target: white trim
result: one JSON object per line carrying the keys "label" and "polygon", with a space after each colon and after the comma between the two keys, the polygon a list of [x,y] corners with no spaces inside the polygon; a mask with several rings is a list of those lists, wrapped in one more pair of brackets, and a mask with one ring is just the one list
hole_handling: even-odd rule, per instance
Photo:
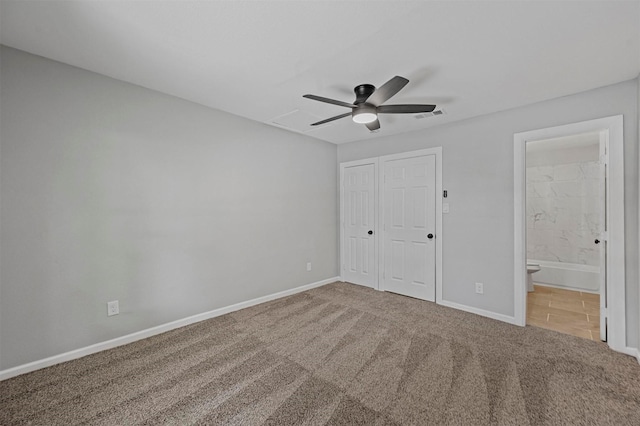
{"label": "white trim", "polygon": [[553,267],[561,269],[566,269],[583,272],[599,273],[600,271],[599,266],[562,262],[541,260],[531,259],[527,259],[527,263],[531,264],[535,264],[544,267]]}
{"label": "white trim", "polygon": [[[637,141],[640,146],[640,74],[638,74],[637,80],[638,84],[637,99],[637,113],[638,125],[637,132],[638,137]],[[640,314],[639,316],[637,326],[637,339],[636,358],[640,364]],[[640,178],[638,181],[639,186],[639,190],[638,194],[639,198],[639,202],[637,206],[640,212]],[[639,231],[637,236],[640,240],[640,215],[638,215],[638,229]],[[637,302],[638,304],[638,311],[640,311],[640,291],[639,293]],[[638,162],[637,166],[640,168],[640,153],[639,151]],[[640,252],[639,254],[638,265],[640,265]]]}
{"label": "white trim", "polygon": [[[378,184],[379,162],[377,157],[340,163],[340,167],[339,186],[338,190],[339,196],[339,216],[340,262],[340,274],[344,271],[345,266],[344,257],[345,253],[344,244],[344,194],[343,187],[344,171],[346,168],[366,165],[374,165],[374,197],[378,198]],[[377,259],[379,250],[379,230],[378,221],[379,215],[377,207],[374,213],[374,227],[375,231],[374,240],[374,258]],[[380,290],[380,270],[377,264],[375,266],[376,270],[374,274],[376,278],[375,284],[372,288]],[[374,198],[374,207],[376,202]]]}
{"label": "white trim", "polygon": [[624,216],[624,172],[623,115],[603,118],[514,134],[514,317],[518,325],[524,326],[526,321],[526,272],[525,268],[526,256],[526,213],[525,208],[526,186],[525,176],[526,170],[526,142],[568,136],[574,134],[598,131],[608,132],[609,140],[609,175],[607,191],[609,195],[607,226],[609,234],[607,261],[608,341],[608,346],[617,351],[622,351],[626,346],[625,283]]}
{"label": "white trim", "polygon": [[597,291],[593,291],[562,286],[555,285],[546,283],[541,283],[533,281],[535,286],[554,288],[557,289],[569,290],[574,291],[591,294],[599,294],[599,292]]}
{"label": "white trim", "polygon": [[620,352],[633,357],[637,359],[640,364],[640,349],[635,348],[631,347],[624,347],[618,352]]}
{"label": "white trim", "polygon": [[0,381],[57,364],[76,359],[95,353],[127,344],[172,330],[256,305],[319,287],[340,280],[340,276],[330,278],[287,290],[253,299],[174,321],[109,340],[32,362],[0,371]]}
{"label": "white trim", "polygon": [[[435,236],[436,251],[435,268],[435,302],[439,304],[443,303],[442,294],[442,244],[443,240],[442,219],[442,147],[436,147],[388,155],[379,157],[379,188],[384,188],[384,182],[383,163],[389,161],[397,160],[429,155],[435,155],[435,194],[436,204],[435,219],[436,223]],[[383,238],[379,238],[380,244],[378,252],[379,254],[379,288],[383,291],[384,255],[384,248],[382,242]],[[380,191],[379,200],[380,219],[384,210],[384,196],[383,191]],[[379,221],[378,235],[383,236],[382,220]]]}
{"label": "white trim", "polygon": [[515,325],[519,325],[514,317],[485,310],[478,308],[444,300],[441,300],[438,304],[455,309],[464,311],[485,317]]}
{"label": "white trim", "polygon": [[526,211],[523,207],[526,200],[526,140],[519,139],[517,133],[514,137],[514,245],[514,317],[516,321],[516,325],[526,326],[526,304],[527,292],[525,288],[527,282],[526,261],[527,257],[526,246]]}

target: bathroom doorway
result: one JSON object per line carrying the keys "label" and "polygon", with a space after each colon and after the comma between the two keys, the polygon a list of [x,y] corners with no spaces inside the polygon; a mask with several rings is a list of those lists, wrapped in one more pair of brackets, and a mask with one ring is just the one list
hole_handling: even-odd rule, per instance
{"label": "bathroom doorway", "polygon": [[606,280],[606,242],[601,242],[602,235],[606,234],[606,161],[607,143],[606,136],[602,130],[555,138],[532,141],[526,144],[526,195],[527,307],[526,324],[544,328],[596,341],[606,341],[606,319],[599,314],[605,308]]}
{"label": "bathroom doorway", "polygon": [[[623,116],[603,118],[514,134],[514,275],[515,323],[525,326],[527,322],[528,295],[528,277],[541,284],[537,289],[543,304],[546,298],[547,307],[555,308],[579,305],[585,308],[575,314],[585,315],[589,339],[605,340],[612,349],[623,352],[626,348],[625,311],[625,293]],[[552,200],[527,201],[528,189],[534,191],[531,196],[555,195],[555,198],[569,198],[569,189],[579,187],[580,191],[573,192],[573,200],[560,200],[560,204],[545,206]],[[557,322],[560,311],[543,313],[538,310],[538,319],[546,319],[546,323]],[[544,235],[528,234],[529,229],[545,230],[544,234],[552,239],[545,243]],[[536,154],[555,142],[555,154]],[[577,291],[580,300],[568,301],[571,294],[567,291]],[[594,207],[593,191],[594,186],[598,188],[597,195],[600,200]],[[543,157],[550,157],[553,164],[542,165]],[[530,181],[527,189],[527,176],[537,178],[538,182]],[[560,299],[554,304],[551,299],[554,292]],[[539,265],[539,271],[536,266],[527,268],[527,261]],[[547,185],[534,186],[545,181]],[[596,316],[600,325],[595,327]],[[572,229],[559,229],[566,225]],[[569,327],[576,327],[569,320]],[[571,163],[567,159],[577,160]]]}

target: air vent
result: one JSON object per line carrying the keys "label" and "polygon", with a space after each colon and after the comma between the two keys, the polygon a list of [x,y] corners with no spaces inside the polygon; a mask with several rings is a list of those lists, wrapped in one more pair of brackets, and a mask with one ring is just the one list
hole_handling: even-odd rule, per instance
{"label": "air vent", "polygon": [[425,113],[415,114],[414,117],[416,119],[422,119],[434,116],[443,115],[445,111],[441,110],[433,110],[435,111],[429,113]]}

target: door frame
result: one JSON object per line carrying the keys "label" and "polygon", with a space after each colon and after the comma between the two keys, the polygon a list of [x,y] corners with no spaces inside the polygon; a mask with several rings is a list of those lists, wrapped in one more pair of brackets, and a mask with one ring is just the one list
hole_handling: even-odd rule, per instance
{"label": "door frame", "polygon": [[524,132],[514,134],[514,312],[515,324],[526,326],[526,274],[526,182],[526,142],[555,138],[590,132],[604,132],[608,135],[609,145],[608,160],[609,178],[607,182],[607,209],[606,228],[608,232],[607,250],[606,291],[607,306],[606,311],[608,325],[607,330],[607,343],[613,350],[624,352],[626,348],[625,277],[624,202],[624,162],[623,115],[613,116]]}
{"label": "door frame", "polygon": [[379,197],[379,181],[378,177],[379,171],[379,161],[377,157],[340,163],[339,193],[340,199],[339,207],[340,213],[339,240],[340,238],[340,272],[341,280],[344,281],[345,258],[344,205],[344,173],[346,168],[367,165],[374,165],[374,200],[373,205],[376,206],[374,213],[374,259],[376,259],[373,276],[375,280],[375,284],[372,288],[379,290],[380,281],[379,280],[379,265],[378,261],[379,245],[379,214],[377,206],[377,200]]}
{"label": "door frame", "polygon": [[[443,239],[442,222],[442,147],[434,147],[425,149],[383,156],[379,157],[378,170],[384,170],[385,163],[389,161],[397,160],[429,155],[435,155],[435,200],[436,204],[435,209],[435,221],[436,225],[435,234],[435,294],[435,303],[442,304],[442,243]],[[382,242],[384,238],[384,191],[378,191],[379,199],[377,220],[378,230],[377,235],[381,237],[376,239],[379,254],[378,263],[378,283],[380,291],[385,289],[380,285],[384,282],[383,277],[384,272],[384,248]],[[379,183],[377,188],[384,188],[384,173],[377,172]]]}

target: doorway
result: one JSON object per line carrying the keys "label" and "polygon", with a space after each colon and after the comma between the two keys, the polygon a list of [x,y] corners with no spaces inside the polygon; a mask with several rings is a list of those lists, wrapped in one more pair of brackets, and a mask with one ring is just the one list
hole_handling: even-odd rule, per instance
{"label": "doorway", "polygon": [[624,189],[623,156],[623,122],[622,115],[604,118],[515,134],[514,139],[514,265],[514,277],[515,317],[518,325],[525,325],[527,310],[527,232],[526,197],[526,167],[527,145],[538,141],[562,138],[578,134],[597,133],[600,139],[598,163],[601,169],[606,175],[606,179],[600,180],[604,208],[601,214],[603,222],[595,239],[599,241],[598,254],[601,258],[600,288],[602,292],[600,314],[603,336],[613,350],[623,351],[625,347],[625,280],[624,257]]}
{"label": "doorway", "polygon": [[526,324],[532,325],[592,340],[606,341],[606,317],[600,314],[606,311],[606,241],[600,241],[606,231],[606,187],[608,140],[604,131],[600,131],[542,140],[531,141],[526,144],[527,292]]}
{"label": "doorway", "polygon": [[441,155],[442,151],[440,147],[344,163],[340,164],[341,272],[344,281],[435,302],[441,293],[442,237],[442,210]]}

